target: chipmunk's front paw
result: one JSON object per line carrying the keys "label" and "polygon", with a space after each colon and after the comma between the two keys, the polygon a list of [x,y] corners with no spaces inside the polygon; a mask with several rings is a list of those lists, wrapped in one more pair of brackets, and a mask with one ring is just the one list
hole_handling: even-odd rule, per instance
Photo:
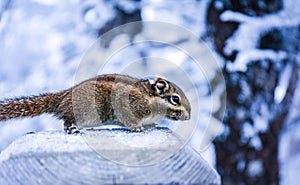
{"label": "chipmunk's front paw", "polygon": [[68,127],[65,127],[64,131],[65,130],[67,134],[75,134],[80,133],[80,132],[77,126],[73,125],[72,125]]}
{"label": "chipmunk's front paw", "polygon": [[131,126],[130,129],[131,131],[136,132],[140,132],[144,131],[145,128],[144,127],[139,125],[134,125],[136,126]]}

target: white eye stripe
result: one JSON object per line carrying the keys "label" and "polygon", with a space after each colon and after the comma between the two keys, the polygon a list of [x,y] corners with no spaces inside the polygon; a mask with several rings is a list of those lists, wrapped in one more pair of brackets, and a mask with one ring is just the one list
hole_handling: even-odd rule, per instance
{"label": "white eye stripe", "polygon": [[154,85],[155,84],[155,80],[152,80],[150,79],[148,80],[151,85]]}

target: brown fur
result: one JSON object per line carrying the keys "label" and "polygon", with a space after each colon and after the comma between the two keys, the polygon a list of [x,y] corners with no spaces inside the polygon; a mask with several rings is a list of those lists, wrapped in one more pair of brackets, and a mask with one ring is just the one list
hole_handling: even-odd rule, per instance
{"label": "brown fur", "polygon": [[[85,81],[67,90],[61,92],[45,94],[38,96],[13,99],[0,103],[0,121],[16,118],[33,117],[46,113],[53,114],[64,121],[66,131],[74,124],[81,126],[96,126],[108,122],[121,123],[133,130],[142,130],[144,126],[149,125],[154,126],[152,117],[157,117],[161,118],[166,117],[173,119],[175,112],[182,112],[176,119],[186,120],[190,118],[190,104],[181,89],[169,81],[171,87],[162,94],[157,95],[153,84],[148,80],[138,79],[122,75],[113,74],[99,76]],[[176,107],[168,105],[167,98],[174,92],[180,95],[183,100],[181,105]],[[175,107],[177,110],[172,111]]]}

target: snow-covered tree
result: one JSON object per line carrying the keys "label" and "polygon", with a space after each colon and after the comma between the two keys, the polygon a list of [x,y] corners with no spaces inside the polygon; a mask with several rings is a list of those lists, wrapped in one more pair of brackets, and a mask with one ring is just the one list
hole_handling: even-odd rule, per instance
{"label": "snow-covered tree", "polygon": [[300,34],[299,28],[300,22],[300,6],[299,1],[287,0],[274,0],[270,1],[264,0],[255,1],[245,0],[213,0],[210,5],[207,16],[207,35],[211,38],[218,53],[222,56],[226,63],[223,72],[226,80],[227,94],[227,101],[226,114],[224,120],[225,132],[215,140],[217,169],[222,175],[224,184],[279,184],[278,146],[281,132],[288,116],[299,78],[299,52],[300,44],[299,40]]}

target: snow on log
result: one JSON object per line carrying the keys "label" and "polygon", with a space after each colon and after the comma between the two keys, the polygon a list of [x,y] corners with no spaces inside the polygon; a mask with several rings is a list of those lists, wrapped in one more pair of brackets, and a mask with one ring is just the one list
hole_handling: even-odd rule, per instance
{"label": "snow on log", "polygon": [[[214,169],[195,151],[189,146],[181,142],[180,138],[167,129],[154,129],[146,132],[137,133],[121,130],[109,130],[87,131],[77,135],[68,135],[62,132],[45,132],[33,134],[28,134],[15,141],[0,154],[0,180],[1,184],[29,184],[33,185],[38,184],[159,184],[220,184],[220,177]],[[118,139],[127,144],[119,145],[115,145],[110,142],[114,141],[120,143]],[[94,141],[99,141],[101,150],[95,145]],[[165,151],[172,151],[169,157]],[[140,147],[143,146],[151,146],[151,144],[156,147]],[[162,140],[164,144],[157,144]],[[164,159],[161,154],[168,157]],[[168,150],[171,148],[176,149],[178,150]],[[136,161],[143,161],[137,164]],[[113,157],[118,155],[118,159]]]}

